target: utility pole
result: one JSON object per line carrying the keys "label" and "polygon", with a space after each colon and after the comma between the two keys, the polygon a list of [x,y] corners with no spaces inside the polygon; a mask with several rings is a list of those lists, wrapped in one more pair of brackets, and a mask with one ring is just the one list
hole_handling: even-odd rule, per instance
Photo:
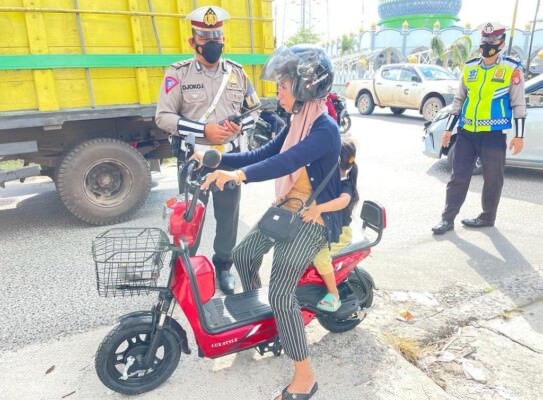
{"label": "utility pole", "polygon": [[515,0],[515,4],[514,8],[512,24],[510,34],[509,44],[507,52],[510,56],[512,50],[512,46],[515,29],[516,18],[518,5],[518,0]]}
{"label": "utility pole", "polygon": [[530,40],[528,53],[527,66],[526,71],[526,75],[530,75],[530,71],[529,69],[530,67],[532,47],[535,28],[535,26],[537,22],[538,13],[540,4],[540,0],[537,1],[536,9],[533,21],[532,23]]}

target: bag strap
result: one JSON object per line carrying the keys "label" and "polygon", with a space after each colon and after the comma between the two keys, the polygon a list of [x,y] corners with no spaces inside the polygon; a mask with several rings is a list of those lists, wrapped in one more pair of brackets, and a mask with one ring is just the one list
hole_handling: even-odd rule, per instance
{"label": "bag strap", "polygon": [[276,205],[275,207],[280,207],[290,201],[293,200],[299,201],[302,205],[300,209],[300,211],[302,207],[303,209],[304,204],[302,200],[298,198],[290,197],[292,198],[287,198]]}
{"label": "bag strap", "polygon": [[307,207],[312,204],[312,203],[324,188],[332,176],[338,166],[337,162],[327,175],[321,182],[317,188],[303,206]]}

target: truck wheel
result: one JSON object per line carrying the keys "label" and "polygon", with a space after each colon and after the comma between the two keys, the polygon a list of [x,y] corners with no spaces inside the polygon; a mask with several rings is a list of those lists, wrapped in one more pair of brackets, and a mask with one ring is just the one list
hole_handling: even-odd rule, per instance
{"label": "truck wheel", "polygon": [[375,104],[371,94],[367,92],[363,92],[359,97],[357,103],[357,107],[360,114],[365,115],[370,115],[373,111],[375,107]]}
{"label": "truck wheel", "polygon": [[422,112],[423,118],[427,121],[432,121],[439,110],[444,107],[444,104],[440,97],[434,96],[427,98],[422,107]]}
{"label": "truck wheel", "polygon": [[404,113],[406,109],[404,108],[391,107],[391,109],[392,113],[396,115],[400,115]]}
{"label": "truck wheel", "polygon": [[80,220],[95,225],[102,225],[118,223],[126,220],[141,207],[149,194],[151,183],[151,176],[148,164],[144,158],[139,152],[120,140],[105,138],[99,138],[84,142],[70,151],[63,159],[58,169],[56,183],[60,198],[69,211]]}

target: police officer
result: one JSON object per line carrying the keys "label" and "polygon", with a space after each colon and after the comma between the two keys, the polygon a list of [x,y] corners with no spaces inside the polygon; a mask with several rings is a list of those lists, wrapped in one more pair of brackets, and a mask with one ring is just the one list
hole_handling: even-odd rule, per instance
{"label": "police officer", "polygon": [[517,60],[499,55],[505,44],[505,26],[486,22],[481,29],[480,57],[467,61],[460,79],[460,83],[442,140],[443,147],[448,148],[451,138],[451,132],[458,122],[458,128],[452,174],[446,190],[446,202],[441,221],[432,228],[433,234],[442,234],[454,228],[454,220],[464,201],[468,190],[475,161],[480,156],[483,170],[482,212],[477,218],[461,220],[464,225],[475,229],[494,225],[503,184],[506,147],[506,135],[502,130],[511,128],[513,118],[515,122],[515,136],[511,141],[509,147],[513,155],[518,153],[523,149],[524,127],[526,112],[524,79],[520,64]]}
{"label": "police officer", "polygon": [[[176,143],[190,135],[194,135],[197,144],[212,145],[224,152],[239,152],[239,133],[243,127],[227,120],[229,116],[238,115],[259,105],[259,100],[246,74],[240,65],[221,56],[224,45],[223,21],[230,17],[224,9],[214,6],[199,7],[186,17],[191,21],[192,36],[188,41],[196,56],[192,59],[178,62],[171,65],[164,78],[157,103],[156,122],[159,127],[173,135],[172,143]],[[213,193],[213,202],[216,227],[213,262],[221,290],[226,294],[233,294],[235,283],[230,270],[232,263],[231,253],[236,241],[239,212],[240,188]],[[254,123],[253,116],[248,116],[240,125]]]}

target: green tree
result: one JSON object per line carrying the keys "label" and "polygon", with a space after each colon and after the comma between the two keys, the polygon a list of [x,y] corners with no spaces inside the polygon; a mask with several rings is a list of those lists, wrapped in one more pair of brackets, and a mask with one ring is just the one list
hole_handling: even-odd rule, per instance
{"label": "green tree", "polygon": [[432,55],[438,60],[438,64],[445,66],[456,67],[454,66],[462,67],[466,61],[470,56],[472,45],[472,40],[467,36],[462,36],[456,39],[448,48],[439,36],[433,36],[431,43]]}
{"label": "green tree", "polygon": [[314,44],[320,42],[320,36],[312,32],[310,28],[300,28],[294,35],[287,39],[285,45],[289,47],[297,44],[304,43],[310,43]]}
{"label": "green tree", "polygon": [[341,43],[341,47],[340,47],[342,55],[350,52],[355,49],[355,44],[354,37],[345,34],[342,36]]}

